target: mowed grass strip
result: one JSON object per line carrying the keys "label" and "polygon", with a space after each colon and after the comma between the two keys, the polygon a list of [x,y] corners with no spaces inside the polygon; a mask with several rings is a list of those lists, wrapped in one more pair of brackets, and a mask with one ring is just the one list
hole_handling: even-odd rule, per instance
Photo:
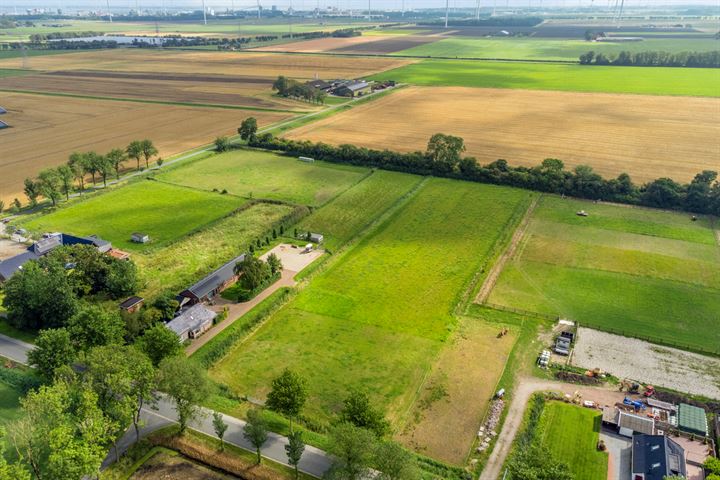
{"label": "mowed grass strip", "polygon": [[378,80],[394,80],[399,82],[431,86],[454,86],[550,90],[586,92],[629,93],[640,94],[720,97],[720,69],[702,68],[587,66],[576,64],[543,64],[512,62],[493,62],[450,60],[424,60],[375,75],[371,78]]}
{"label": "mowed grass strip", "polygon": [[[140,181],[60,208],[50,214],[37,216],[23,225],[33,232],[62,232],[77,235],[97,235],[119,248],[137,251],[164,245],[180,238],[210,222],[230,213],[246,203],[244,199],[151,181]],[[150,235],[151,243],[146,245],[132,243],[129,238],[133,232],[141,232]]]}
{"label": "mowed grass strip", "polygon": [[334,250],[351,239],[414,187],[422,181],[422,177],[387,171],[377,170],[371,175],[304,219],[299,225],[300,231],[322,232],[326,237],[325,247]]}
{"label": "mowed grass strip", "polygon": [[152,296],[164,290],[179,291],[195,283],[213,270],[246,251],[247,247],[257,239],[265,237],[274,224],[293,211],[291,206],[260,203],[215,222],[199,231],[166,247],[136,254],[133,258],[140,267],[144,296]]}
{"label": "mowed grass strip", "polygon": [[[695,222],[686,214],[610,205],[545,196],[537,208],[519,253],[504,270],[490,296],[489,303],[573,319],[584,325],[696,350],[715,351],[720,342],[720,253],[709,219],[701,218]],[[576,216],[577,210],[587,210],[589,217]]]}
{"label": "mowed grass strip", "polygon": [[365,388],[375,403],[384,407],[396,424],[415,399],[417,390],[436,355],[457,324],[452,311],[462,292],[509,222],[517,208],[524,206],[531,194],[519,190],[432,178],[391,217],[373,233],[362,240],[269,320],[254,336],[239,346],[211,369],[211,376],[237,392],[256,398],[264,398],[274,377],[287,366],[308,378],[310,395],[306,415],[315,420],[328,421],[338,409],[350,388]]}
{"label": "mowed grass strip", "polygon": [[262,198],[278,200],[307,205],[321,205],[358,181],[368,174],[369,169],[319,162],[307,163],[294,158],[261,151],[247,150],[238,150],[187,163],[161,174],[156,178],[168,182],[208,190],[226,190],[230,193],[246,197]]}
{"label": "mowed grass strip", "polygon": [[556,460],[567,463],[576,480],[603,480],[607,479],[608,459],[608,453],[597,451],[602,416],[598,411],[592,410],[569,404],[552,401],[545,405],[540,422],[540,442],[547,447]]}

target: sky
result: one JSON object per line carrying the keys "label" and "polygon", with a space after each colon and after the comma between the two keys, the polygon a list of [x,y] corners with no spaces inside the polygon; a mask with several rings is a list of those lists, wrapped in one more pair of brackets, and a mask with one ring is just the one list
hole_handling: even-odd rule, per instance
{"label": "sky", "polygon": [[[57,8],[59,4],[64,10],[71,11],[81,9],[104,9],[106,0],[0,0],[0,11],[12,11],[15,7],[21,11],[26,8]],[[332,6],[342,8],[367,9],[367,0],[259,0],[266,9],[275,4],[282,9],[287,8],[291,1],[295,9],[310,9],[315,7],[318,1],[321,8]],[[170,8],[200,9],[202,4],[200,0],[109,0],[112,8],[121,9],[133,9],[138,1],[142,8],[159,9],[163,6]],[[599,9],[607,6],[607,0],[508,0],[510,6],[572,6],[590,6],[591,2]],[[670,5],[720,5],[720,0],[626,0],[626,8],[651,7]],[[206,5],[217,10],[222,10],[233,5],[238,9],[255,5],[254,0],[205,0]],[[444,0],[405,0],[405,8],[423,8],[444,7]],[[400,9],[404,0],[370,0],[373,9]],[[477,0],[450,0],[450,6],[474,8]],[[507,0],[480,0],[482,6],[492,7],[496,1],[498,5],[505,5]]]}

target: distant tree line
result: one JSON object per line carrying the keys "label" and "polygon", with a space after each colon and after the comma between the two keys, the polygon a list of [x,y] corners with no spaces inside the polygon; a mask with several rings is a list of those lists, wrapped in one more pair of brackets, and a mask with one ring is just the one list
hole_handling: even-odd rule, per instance
{"label": "distant tree line", "polygon": [[283,76],[279,76],[272,86],[272,89],[277,92],[280,96],[306,100],[309,102],[323,104],[327,96],[327,93],[304,83]]}
{"label": "distant tree line", "polygon": [[249,146],[285,152],[295,156],[303,155],[330,162],[359,165],[424,175],[432,175],[485,183],[505,185],[596,200],[601,200],[660,208],[682,210],[698,213],[720,215],[720,184],[717,172],[705,171],[699,173],[689,184],[681,184],[669,178],[661,178],[639,186],[633,183],[629,175],[624,173],[613,179],[605,179],[584,164],[568,171],[560,159],[546,159],[537,167],[510,166],[506,160],[500,159],[482,166],[475,158],[461,156],[465,149],[463,138],[440,134],[432,135],[425,152],[400,153],[388,150],[374,150],[347,144],[339,146],[278,138],[266,133],[249,138]]}
{"label": "distant tree line", "polygon": [[579,56],[579,64],[586,65],[640,66],[649,66],[654,67],[658,66],[673,67],[704,68],[720,68],[720,50],[715,51],[701,52],[687,52],[673,53],[661,51],[650,51],[636,52],[622,51],[613,57],[608,56],[602,53],[597,53],[590,51]]}
{"label": "distant tree line", "polygon": [[[55,206],[62,198],[69,199],[71,193],[76,191],[81,194],[86,188],[86,180],[89,175],[94,186],[100,179],[106,187],[108,179],[113,176],[118,179],[125,163],[130,160],[136,160],[137,170],[141,169],[141,160],[145,160],[145,167],[149,169],[149,161],[159,153],[152,141],[146,139],[131,142],[125,149],[116,148],[103,155],[93,152],[75,152],[70,155],[67,163],[58,167],[42,170],[36,178],[26,178],[24,182],[24,192],[31,206],[37,205],[38,199],[42,197],[48,200]],[[21,208],[21,202],[16,198],[10,208],[17,211]],[[5,207],[0,201],[0,214]],[[158,163],[162,164],[162,159],[158,159]]]}
{"label": "distant tree line", "polygon": [[[539,17],[532,17],[513,16],[509,17],[491,17],[480,19],[449,19],[448,26],[481,26],[504,27],[532,27],[541,23],[543,19]],[[444,25],[444,20],[434,20],[432,21],[425,21],[417,22],[418,25],[426,25],[430,26],[439,25]]]}
{"label": "distant tree line", "polygon": [[104,32],[96,31],[65,31],[61,32],[55,32],[39,34],[30,34],[30,43],[41,43],[50,40],[77,38],[104,36]]}

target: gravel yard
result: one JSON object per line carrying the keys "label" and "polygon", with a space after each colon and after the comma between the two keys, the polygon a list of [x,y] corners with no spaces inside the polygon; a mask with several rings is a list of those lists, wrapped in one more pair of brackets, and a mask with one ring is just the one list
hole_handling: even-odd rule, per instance
{"label": "gravel yard", "polygon": [[577,366],[590,369],[599,368],[621,378],[627,378],[657,386],[661,386],[688,393],[701,395],[720,400],[720,359],[713,358],[676,349],[657,345],[640,340],[602,332],[586,328],[579,328],[572,363]]}

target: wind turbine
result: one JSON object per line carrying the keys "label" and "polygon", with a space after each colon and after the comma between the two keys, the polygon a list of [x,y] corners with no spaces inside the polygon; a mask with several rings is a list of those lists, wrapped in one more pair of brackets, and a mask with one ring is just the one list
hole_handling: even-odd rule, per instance
{"label": "wind turbine", "polygon": [[449,28],[448,27],[448,23],[449,7],[449,0],[446,0],[446,4],[445,21],[445,29]]}
{"label": "wind turbine", "polygon": [[207,25],[207,18],[206,11],[205,0],[202,0],[203,17],[204,25]]}
{"label": "wind turbine", "polygon": [[106,4],[108,13],[108,18],[110,23],[112,23],[112,16],[110,11],[110,7],[109,0],[106,0]]}
{"label": "wind turbine", "polygon": [[261,18],[261,9],[260,0],[257,0],[257,8],[258,20],[262,19]]}

